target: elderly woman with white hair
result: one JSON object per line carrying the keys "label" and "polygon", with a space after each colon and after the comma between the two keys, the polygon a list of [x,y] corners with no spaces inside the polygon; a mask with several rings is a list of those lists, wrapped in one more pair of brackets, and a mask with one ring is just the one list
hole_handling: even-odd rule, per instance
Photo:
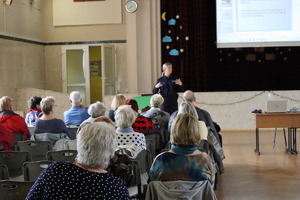
{"label": "elderly woman with white hair", "polygon": [[132,125],[135,121],[137,117],[137,113],[132,109],[130,105],[121,105],[115,112],[115,117],[117,129],[116,128],[117,136],[117,140],[118,146],[123,145],[128,145],[133,144],[137,146],[139,146],[143,149],[146,149],[146,142],[144,134],[136,132],[133,131]]}
{"label": "elderly woman with white hair", "polygon": [[88,109],[88,113],[90,116],[90,117],[81,123],[77,130],[77,135],[81,129],[86,125],[92,123],[97,117],[104,116],[106,109],[105,105],[104,104],[104,103],[98,101],[90,105]]}
{"label": "elderly woman with white hair", "polygon": [[157,128],[157,125],[162,126],[167,128],[170,116],[170,114],[160,109],[164,101],[163,97],[159,94],[155,94],[151,97],[150,102],[150,104],[151,108],[147,111],[141,114],[142,115],[151,119],[151,120]]}
{"label": "elderly woman with white hair", "polygon": [[63,162],[57,162],[52,164],[42,172],[30,190],[27,196],[26,200],[37,199],[129,199],[129,193],[123,181],[105,170],[107,167],[112,156],[114,156],[114,152],[116,148],[116,136],[114,127],[104,122],[87,124],[80,132],[77,138],[77,149],[78,153],[75,163]]}

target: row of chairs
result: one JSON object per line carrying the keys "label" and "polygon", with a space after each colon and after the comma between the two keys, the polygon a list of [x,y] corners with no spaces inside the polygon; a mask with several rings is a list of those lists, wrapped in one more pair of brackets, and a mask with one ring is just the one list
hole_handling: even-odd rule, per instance
{"label": "row of chairs", "polygon": [[[23,174],[23,164],[27,162],[33,162],[32,158],[31,153],[30,153],[26,151],[0,151],[0,163],[5,165],[8,167],[9,177],[15,177],[23,175],[25,176],[25,174]],[[46,159],[43,160],[54,161],[63,161],[74,162],[77,155],[77,151],[75,150],[63,150],[59,151],[48,151],[46,154]]]}
{"label": "row of chairs", "polygon": [[[18,185],[15,187],[22,187],[22,185],[32,185],[33,183],[44,169],[48,167],[53,161],[38,161],[30,162],[30,153],[26,152],[4,152],[0,152],[0,157],[4,157],[8,159],[4,163],[0,158],[0,162],[5,164],[0,164],[0,180],[6,180],[0,182],[1,185],[5,184],[11,186],[5,188],[12,188],[18,190],[11,185]],[[140,198],[144,196],[142,186],[143,188],[142,181],[142,174],[148,173],[150,169],[152,163],[152,159],[151,154],[149,150],[142,150],[135,159],[132,159],[133,181],[130,187],[137,187],[137,194],[134,195],[134,198]],[[24,184],[19,182],[9,181],[8,180],[11,175],[15,176],[20,174],[21,172],[24,176],[24,181],[29,184]],[[23,153],[23,158],[29,160],[23,160],[20,158],[17,159],[19,163],[15,163],[14,161],[11,161],[11,159],[15,159],[17,154],[22,155]],[[55,152],[49,152],[48,157],[53,156],[52,159],[59,160],[55,155],[60,155]],[[21,169],[16,168],[23,162]],[[75,151],[73,150],[64,150],[64,152],[68,151]],[[0,191],[6,189],[1,187]],[[30,186],[27,191],[26,194],[28,193]],[[22,170],[22,172],[18,171]]]}

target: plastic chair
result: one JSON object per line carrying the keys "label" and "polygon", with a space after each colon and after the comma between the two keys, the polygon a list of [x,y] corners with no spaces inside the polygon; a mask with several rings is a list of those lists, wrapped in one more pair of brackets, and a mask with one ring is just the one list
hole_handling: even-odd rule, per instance
{"label": "plastic chair", "polygon": [[61,150],[59,151],[49,151],[47,154],[47,159],[51,161],[61,161],[70,162],[74,162],[78,152],[76,151],[78,150]]}
{"label": "plastic chair", "polygon": [[23,133],[14,133],[14,142],[12,147],[10,148],[15,149],[15,146],[18,141],[24,141],[24,137]]}
{"label": "plastic chair", "polygon": [[6,181],[0,181],[0,189],[1,199],[10,200],[24,200],[26,197],[32,186],[34,182],[13,181],[4,180]]}
{"label": "plastic chair", "polygon": [[30,135],[34,135],[35,134],[34,129],[35,129],[34,125],[30,125],[28,124],[27,126],[30,133]]}
{"label": "plastic chair", "polygon": [[69,140],[65,141],[65,145],[64,145],[66,150],[77,150],[77,140],[76,139],[74,140]]}
{"label": "plastic chair", "polygon": [[151,159],[153,160],[155,157],[156,153],[154,143],[155,142],[151,139],[146,139],[146,142],[147,150],[149,150],[151,154]]}
{"label": "plastic chair", "polygon": [[162,137],[158,131],[157,133],[156,133],[145,135],[145,139],[152,140],[154,144],[154,154],[151,154],[153,158],[155,158],[157,153],[155,152],[160,152],[163,148]]}
{"label": "plastic chair", "polygon": [[164,181],[166,182],[158,181],[153,181],[149,183],[147,188],[146,195],[145,199],[148,200],[154,199],[159,200],[171,199],[190,200],[198,200],[202,199],[209,200],[215,200],[217,199],[211,185],[209,181],[205,180],[207,181],[198,181],[200,182],[192,181]]}
{"label": "plastic chair", "polygon": [[135,198],[143,198],[142,185],[141,175],[149,172],[152,164],[151,154],[149,150],[142,150],[137,156],[135,159],[131,159],[132,163],[133,173],[133,181],[130,187],[137,187],[138,189],[138,194],[133,197]]}
{"label": "plastic chair", "polygon": [[8,169],[9,173],[9,176],[12,177],[20,176],[23,174],[22,167],[23,163],[26,162],[32,161],[31,156],[29,152],[11,151],[0,151],[0,163],[6,165]]}
{"label": "plastic chair", "polygon": [[70,126],[67,126],[68,131],[69,129],[70,136],[71,141],[72,140],[76,139],[77,129],[78,129],[78,125],[69,125]]}
{"label": "plastic chair", "polygon": [[49,141],[18,141],[16,145],[16,151],[26,151],[30,152],[32,157],[32,161],[47,160],[47,158],[46,156],[48,151],[52,150],[52,143]]}
{"label": "plastic chair", "polygon": [[3,164],[0,164],[0,180],[9,180],[9,172],[7,166]]}
{"label": "plastic chair", "polygon": [[55,163],[52,161],[35,161],[33,162],[25,162],[22,167],[24,176],[24,181],[35,181],[44,169],[46,169],[51,163]]}

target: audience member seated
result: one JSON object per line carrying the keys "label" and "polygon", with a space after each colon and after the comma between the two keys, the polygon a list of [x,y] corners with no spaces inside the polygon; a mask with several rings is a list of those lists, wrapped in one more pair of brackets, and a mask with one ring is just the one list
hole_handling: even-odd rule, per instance
{"label": "audience member seated", "polygon": [[115,127],[115,125],[113,121],[108,117],[105,116],[101,116],[96,118],[91,122],[105,122],[109,124],[110,124]]}
{"label": "audience member seated", "polygon": [[[189,114],[193,116],[197,119],[199,119],[197,112],[194,106],[189,102],[182,102],[179,107],[178,112],[178,114]],[[204,121],[199,120],[198,122],[200,126],[200,134],[201,140],[207,140],[208,132],[206,125]]]}
{"label": "audience member seated", "polygon": [[27,139],[30,135],[30,133],[23,117],[15,113],[14,113],[12,105],[12,98],[8,96],[3,96],[0,100],[0,123],[6,127],[6,128],[14,133],[23,133],[24,137],[24,140],[28,140]]}
{"label": "audience member seated", "polygon": [[146,142],[144,134],[136,132],[134,130],[132,127],[133,123],[134,123],[137,116],[137,113],[128,105],[121,105],[115,112],[115,117],[117,129],[116,128],[117,136],[117,140],[118,146],[123,145],[129,145],[133,144],[142,148],[142,149],[146,149]]}
{"label": "audience member seated", "polygon": [[137,101],[133,99],[128,99],[125,101],[125,105],[130,105],[133,110],[137,113],[137,118],[136,118],[134,123],[133,123],[132,127],[136,133],[137,132],[144,133],[144,134],[147,133],[148,130],[154,130],[155,128],[155,127],[152,121],[148,118],[141,115],[138,111],[139,109]]}
{"label": "audience member seated", "polygon": [[126,100],[125,96],[121,94],[116,94],[118,95],[115,95],[112,101],[111,106],[111,111],[110,109],[108,115],[110,119],[114,122],[115,122],[115,117],[113,116],[115,116],[114,112],[118,109],[119,106],[124,105]]}
{"label": "audience member seated", "polygon": [[38,96],[33,96],[33,98],[32,96],[28,102],[29,111],[28,112],[25,119],[26,123],[29,124],[35,123],[36,119],[40,117],[40,115],[42,112],[42,110],[40,108],[40,103],[42,99],[42,98]]}
{"label": "audience member seated", "polygon": [[[110,163],[107,169],[108,171],[117,177],[121,178],[126,184],[126,185],[128,188],[131,184],[133,179],[132,170],[132,163],[128,155],[125,153],[117,150],[115,153],[115,155],[111,158]],[[95,118],[92,123],[103,122],[104,122],[113,126],[114,128],[115,126],[115,125],[113,121],[108,117],[104,116],[100,116],[100,117]]]}
{"label": "audience member seated", "polygon": [[[56,109],[55,100],[52,96],[46,96],[48,97],[42,99],[41,104],[41,108],[43,113],[42,117],[38,118],[36,121],[36,123],[34,131],[36,133],[36,137],[40,138],[42,133],[50,133],[57,139],[63,138],[66,136],[70,137],[69,131],[66,126],[62,119],[53,118],[55,117],[53,115]],[[44,140],[42,139],[37,139],[40,140]]]}
{"label": "audience member seated", "polygon": [[14,142],[14,136],[12,132],[13,131],[7,130],[5,126],[0,123],[0,144],[2,144],[3,148],[3,150],[7,151],[12,150],[11,148]]}
{"label": "audience member seated", "polygon": [[90,105],[88,109],[88,113],[90,116],[90,117],[81,123],[77,130],[77,132],[78,134],[80,130],[86,125],[94,121],[97,117],[104,116],[106,109],[105,105],[101,102],[98,101]]}
{"label": "audience member seated", "polygon": [[[194,94],[191,90],[187,90],[183,95],[183,101],[192,103],[196,110],[198,115],[198,119],[205,122],[206,126],[210,127],[211,130],[215,136],[218,142],[221,144],[221,141],[219,136],[217,132],[212,119],[209,113],[206,111],[202,109],[201,109],[194,104],[195,101],[196,103],[196,98]],[[169,133],[172,123],[178,112],[179,111],[175,111],[170,117],[168,127]]]}
{"label": "audience member seated", "polygon": [[189,114],[178,114],[175,119],[172,125],[171,132],[171,144],[172,142],[171,150],[160,154],[156,157],[151,167],[149,174],[149,178],[148,182],[155,181],[174,181],[178,180],[189,181],[198,181],[207,180],[214,184],[215,174],[214,167],[212,163],[211,158],[205,153],[196,149],[199,144],[201,139],[200,134],[200,126],[197,118]]}
{"label": "audience member seated", "polygon": [[79,133],[77,139],[77,148],[78,154],[75,163],[63,162],[57,162],[52,164],[42,172],[30,190],[27,196],[26,200],[41,199],[125,199],[129,200],[129,194],[124,182],[105,170],[109,164],[111,158],[114,154],[116,147],[116,135],[114,127],[104,122],[87,124]]}
{"label": "audience member seated", "polygon": [[163,111],[160,109],[162,105],[164,100],[162,96],[159,94],[154,94],[151,98],[150,100],[150,104],[151,108],[147,111],[141,114],[142,115],[145,117],[147,117],[152,121],[156,128],[157,125],[161,126],[157,128],[165,127],[167,129],[170,116],[171,115],[167,112]]}
{"label": "audience member seated", "polygon": [[90,116],[87,111],[88,108],[86,107],[82,104],[81,103],[82,100],[79,92],[77,91],[73,91],[70,95],[70,102],[72,106],[68,111],[65,111],[63,115],[64,115],[65,123],[67,125],[77,125],[79,126],[82,122],[90,117]]}

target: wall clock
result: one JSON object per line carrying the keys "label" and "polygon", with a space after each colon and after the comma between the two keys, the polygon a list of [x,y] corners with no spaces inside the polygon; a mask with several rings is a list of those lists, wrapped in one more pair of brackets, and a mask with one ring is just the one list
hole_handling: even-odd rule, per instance
{"label": "wall clock", "polygon": [[126,2],[125,7],[127,12],[131,13],[136,12],[138,8],[138,4],[137,3],[135,0],[130,0]]}

